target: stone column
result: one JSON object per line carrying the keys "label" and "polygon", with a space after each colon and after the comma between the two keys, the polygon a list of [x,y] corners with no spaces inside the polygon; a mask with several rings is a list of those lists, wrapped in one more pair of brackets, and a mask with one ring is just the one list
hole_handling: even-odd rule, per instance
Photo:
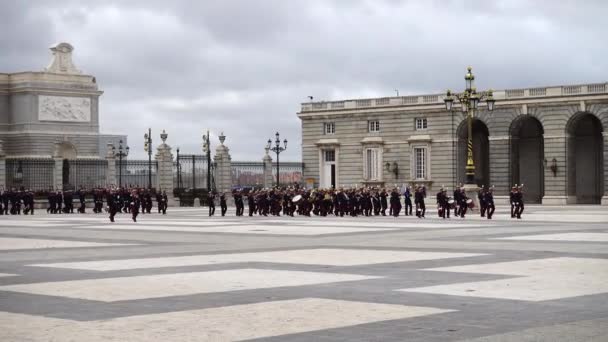
{"label": "stone column", "polygon": [[604,193],[601,200],[602,205],[608,206],[608,131],[602,132],[603,138],[603,181]]}
{"label": "stone column", "polygon": [[1,139],[0,142],[0,189],[6,189],[6,155],[3,149],[3,144]]}
{"label": "stone column", "polygon": [[163,143],[158,146],[155,158],[157,162],[157,182],[155,184],[157,191],[165,191],[168,198],[168,206],[173,206],[177,204],[173,196],[173,157],[170,146],[165,143],[168,136],[163,129],[161,136]]}
{"label": "stone column", "polygon": [[[560,133],[553,135],[545,133],[543,136],[544,142],[544,157],[547,161],[548,166],[544,168],[544,194],[542,201],[542,205],[564,205],[576,200],[575,196],[569,201],[567,185],[568,169],[568,162],[574,162],[574,156],[568,154],[568,136],[560,132]],[[557,171],[555,176],[549,166],[554,158],[556,159]],[[524,186],[524,195],[525,193],[525,184]]]}
{"label": "stone column", "polygon": [[219,138],[220,140],[220,145],[216,149],[216,153],[214,158],[215,166],[215,178],[216,188],[219,193],[224,192],[231,192],[232,188],[231,159],[229,152],[229,148],[224,145],[225,137],[222,132]]}
{"label": "stone column", "polygon": [[107,163],[106,178],[106,187],[113,187],[117,185],[117,178],[116,161],[115,156],[113,152],[113,144],[108,142],[107,146],[106,159]]}
{"label": "stone column", "polygon": [[269,148],[265,148],[265,155],[262,160],[263,160],[263,172],[264,188],[272,188],[274,183],[274,179],[272,171],[272,158],[269,154]]}

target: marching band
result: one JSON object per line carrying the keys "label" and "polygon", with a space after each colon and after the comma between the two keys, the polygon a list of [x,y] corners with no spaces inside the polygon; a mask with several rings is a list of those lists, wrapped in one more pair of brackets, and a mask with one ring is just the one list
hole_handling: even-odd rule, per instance
{"label": "marching band", "polygon": [[[415,216],[421,219],[426,217],[426,203],[427,191],[425,185],[405,186],[403,193],[397,187],[390,189],[368,187],[328,189],[305,189],[298,186],[284,188],[241,190],[235,190],[231,193],[236,209],[236,216],[244,216],[245,198],[248,206],[248,215],[273,216],[326,216],[330,215],[342,217],[347,216],[355,217],[388,216],[399,217],[403,208],[405,216]],[[166,214],[168,201],[165,191],[156,193],[143,189],[116,188],[88,190],[81,189],[75,192],[69,191],[49,192],[47,214],[74,213],[74,194],[78,197],[80,205],[77,212],[86,213],[86,196],[93,196],[93,213],[100,213],[104,212],[104,198],[107,205],[105,209],[110,215],[110,221],[114,222],[116,213],[131,213],[132,220],[136,222],[139,213],[150,214],[153,206],[153,196],[155,196],[159,213]],[[449,219],[453,209],[453,216],[464,218],[469,211],[475,208],[474,200],[469,198],[462,184],[453,191],[453,197],[448,196],[448,189],[442,186],[436,196],[437,213],[440,218]],[[34,192],[22,189],[8,191],[0,190],[0,215],[34,215]],[[486,187],[482,185],[477,194],[480,216],[492,220],[495,210],[494,187]],[[511,218],[521,219],[524,210],[523,185],[514,184],[510,192]],[[210,192],[207,198],[210,216],[215,215],[215,204],[218,198],[222,217],[227,214],[227,193]]]}

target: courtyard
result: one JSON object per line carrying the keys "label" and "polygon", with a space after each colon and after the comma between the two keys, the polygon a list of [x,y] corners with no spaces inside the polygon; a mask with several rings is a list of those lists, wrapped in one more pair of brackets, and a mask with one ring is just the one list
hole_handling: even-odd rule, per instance
{"label": "courtyard", "polygon": [[465,219],[440,220],[429,209],[426,219],[381,217],[235,217],[231,210],[226,217],[208,217],[206,208],[169,208],[168,215],[140,215],[136,224],[124,213],[112,225],[104,214],[49,215],[40,210],[33,216],[0,216],[0,341],[7,341],[448,341],[608,341],[608,210],[597,206],[570,206],[566,207],[528,206],[521,221],[510,219],[507,207],[498,207],[494,220],[481,219],[476,212]]}

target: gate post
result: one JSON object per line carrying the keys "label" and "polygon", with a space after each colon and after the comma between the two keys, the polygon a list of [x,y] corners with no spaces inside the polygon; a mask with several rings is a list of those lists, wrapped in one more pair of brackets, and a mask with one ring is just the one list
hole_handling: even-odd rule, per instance
{"label": "gate post", "polygon": [[171,152],[171,147],[166,142],[168,135],[164,130],[160,135],[162,142],[157,148],[157,152],[155,156],[157,163],[157,181],[156,187],[157,191],[165,191],[168,198],[168,206],[175,206],[176,202],[174,198],[173,189],[173,156]]}
{"label": "gate post", "polygon": [[272,158],[269,154],[269,149],[267,146],[265,149],[265,155],[262,160],[263,160],[263,170],[264,188],[272,188],[274,180],[273,181],[272,166]]}
{"label": "gate post", "polygon": [[53,176],[53,190],[63,191],[63,157],[59,154],[60,148],[60,143],[56,142],[55,145],[54,153],[52,157],[54,161]]}
{"label": "gate post", "polygon": [[0,142],[0,189],[6,189],[6,155],[3,149],[3,144],[1,139]]}
{"label": "gate post", "polygon": [[113,146],[113,144],[111,143],[107,143],[106,161],[107,161],[106,183],[106,187],[112,187],[116,186],[117,183],[116,178],[116,163],[115,156],[112,150]]}
{"label": "gate post", "polygon": [[216,149],[216,153],[214,159],[216,167],[215,170],[215,178],[217,191],[221,193],[223,192],[230,193],[232,189],[231,161],[231,157],[229,153],[229,148],[224,145],[225,137],[222,132],[219,137],[220,145]]}

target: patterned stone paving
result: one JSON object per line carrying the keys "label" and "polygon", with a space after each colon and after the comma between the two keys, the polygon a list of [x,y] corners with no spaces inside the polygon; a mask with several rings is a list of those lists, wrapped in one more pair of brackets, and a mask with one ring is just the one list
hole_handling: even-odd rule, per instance
{"label": "patterned stone paving", "polygon": [[527,207],[523,220],[511,220],[506,214],[508,208],[499,208],[492,221],[476,217],[446,220],[430,217],[422,221],[411,217],[333,218],[233,217],[207,217],[205,208],[173,208],[167,216],[141,215],[138,224],[121,215],[115,224],[110,224],[104,215],[72,215],[0,216],[0,341],[342,341],[608,341],[608,210],[598,206],[560,207]]}

